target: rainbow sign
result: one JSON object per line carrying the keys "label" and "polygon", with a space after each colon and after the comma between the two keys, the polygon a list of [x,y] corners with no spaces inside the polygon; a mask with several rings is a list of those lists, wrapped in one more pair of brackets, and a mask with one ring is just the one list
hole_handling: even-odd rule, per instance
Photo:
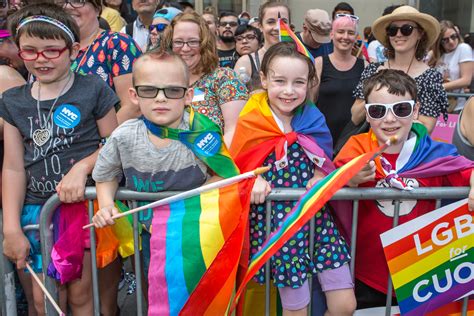
{"label": "rainbow sign", "polygon": [[449,303],[473,293],[474,285],[474,234],[473,214],[468,210],[467,199],[440,208],[381,234],[381,239],[400,309],[402,315],[424,315]]}

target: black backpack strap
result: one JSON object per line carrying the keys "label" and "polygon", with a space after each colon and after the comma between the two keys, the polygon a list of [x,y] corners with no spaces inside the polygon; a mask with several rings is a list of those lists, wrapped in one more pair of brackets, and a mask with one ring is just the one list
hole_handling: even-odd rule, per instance
{"label": "black backpack strap", "polygon": [[125,30],[126,34],[127,34],[132,37],[133,37],[133,23],[135,22],[130,22],[132,23],[128,23],[125,28]]}

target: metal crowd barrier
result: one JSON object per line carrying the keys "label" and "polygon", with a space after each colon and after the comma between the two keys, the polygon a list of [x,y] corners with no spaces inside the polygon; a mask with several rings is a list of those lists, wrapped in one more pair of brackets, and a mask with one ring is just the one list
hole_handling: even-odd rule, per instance
{"label": "metal crowd barrier", "polygon": [[[393,227],[398,225],[400,200],[421,200],[434,199],[438,208],[442,199],[462,199],[467,197],[470,188],[464,187],[438,187],[436,188],[418,188],[412,191],[403,191],[386,188],[344,188],[337,192],[332,200],[345,200],[353,201],[353,213],[352,240],[356,241],[357,231],[357,222],[359,210],[358,205],[359,200],[394,200],[395,210],[393,221]],[[47,271],[47,267],[50,262],[50,255],[53,244],[53,235],[50,229],[54,212],[60,204],[58,196],[54,195],[44,204],[40,218],[40,232],[43,260],[43,271]],[[175,192],[151,193],[139,193],[134,191],[119,189],[116,195],[116,199],[132,201],[132,207],[136,207],[137,201],[151,201],[161,199],[177,193]],[[95,239],[94,228],[90,228],[91,236],[91,250],[94,315],[100,316],[100,304],[99,300],[97,268],[95,253]],[[271,209],[271,201],[280,201],[297,200],[306,191],[303,189],[273,189],[266,200],[267,210]],[[135,260],[137,306],[137,315],[143,315],[143,304],[140,256],[134,256]],[[12,315],[7,310],[8,301],[4,297],[11,297],[11,293],[5,293],[8,288],[11,292],[11,287],[6,286],[5,277],[11,270],[5,270],[6,259],[2,259],[3,264],[0,269],[1,281],[0,299],[7,304],[2,304],[2,315]],[[270,315],[270,274],[269,263],[267,263],[265,310],[265,315]],[[96,197],[95,187],[87,187],[85,193],[85,197],[89,202],[89,217],[93,215],[93,201]],[[54,298],[58,297],[56,281],[49,277],[45,277],[45,285]],[[385,309],[385,315],[391,315],[392,295],[392,287],[390,277],[387,292],[387,301]],[[133,220],[135,249],[138,249],[138,217],[135,213]],[[356,242],[351,242],[351,253],[352,259],[350,267],[354,279],[354,266],[356,251]],[[46,301],[46,311],[48,315],[55,315],[55,310],[50,303]],[[466,297],[463,302],[462,316],[467,316],[468,299]],[[270,212],[267,211],[267,235],[270,231]],[[313,247],[314,229],[310,229],[310,247]],[[315,227],[313,221],[311,228]]]}
{"label": "metal crowd barrier", "polygon": [[474,93],[461,93],[447,92],[447,96],[449,97],[462,98],[466,98],[466,99],[472,96],[474,96]]}

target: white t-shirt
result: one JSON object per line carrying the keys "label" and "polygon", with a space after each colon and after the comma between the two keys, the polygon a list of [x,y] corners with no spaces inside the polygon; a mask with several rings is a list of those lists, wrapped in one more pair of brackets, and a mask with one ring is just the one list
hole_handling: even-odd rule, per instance
{"label": "white t-shirt", "polygon": [[[474,61],[473,55],[473,51],[469,45],[465,43],[460,43],[455,50],[449,53],[444,54],[441,59],[441,65],[447,67],[450,81],[456,80],[460,78],[460,64],[466,62],[470,62]],[[457,106],[456,106],[455,110],[461,110],[464,106],[465,101],[466,103],[466,98],[458,98]],[[461,93],[463,89],[457,89],[452,91]]]}
{"label": "white t-shirt", "polygon": [[387,61],[387,59],[384,55],[384,51],[385,47],[377,40],[374,40],[369,43],[368,48],[368,54],[371,61],[374,60],[377,62],[383,62]]}
{"label": "white t-shirt", "polygon": [[[137,18],[133,23],[133,38],[143,52],[145,52],[148,44],[149,34],[149,30],[140,20],[138,16]],[[126,25],[119,31],[122,33],[126,33]]]}

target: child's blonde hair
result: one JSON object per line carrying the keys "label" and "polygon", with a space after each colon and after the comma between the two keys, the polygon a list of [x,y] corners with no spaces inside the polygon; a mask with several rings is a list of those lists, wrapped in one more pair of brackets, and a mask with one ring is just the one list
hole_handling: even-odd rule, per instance
{"label": "child's blonde hair", "polygon": [[138,66],[142,63],[149,61],[172,62],[177,62],[181,64],[183,68],[184,74],[183,74],[186,86],[190,85],[189,84],[190,76],[188,67],[184,60],[177,54],[172,51],[168,50],[158,51],[160,50],[151,50],[142,55],[135,61],[134,66],[132,77],[132,83],[134,87],[137,77],[137,73],[140,71]]}

